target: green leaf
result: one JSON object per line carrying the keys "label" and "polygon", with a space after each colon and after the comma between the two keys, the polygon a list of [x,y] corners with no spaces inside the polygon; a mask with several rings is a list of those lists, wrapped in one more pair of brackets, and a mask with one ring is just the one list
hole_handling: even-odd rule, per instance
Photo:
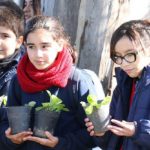
{"label": "green leaf", "polygon": [[30,101],[27,105],[27,106],[34,107],[36,104],[36,102],[34,101]]}
{"label": "green leaf", "polygon": [[44,103],[42,103],[42,106],[45,107],[49,107],[50,105],[50,103],[48,102]]}
{"label": "green leaf", "polygon": [[93,110],[93,107],[94,106],[90,105],[86,107],[85,110],[86,114],[88,115],[92,114]]}
{"label": "green leaf", "polygon": [[112,97],[108,96],[106,97],[105,97],[101,103],[101,105],[106,105],[110,103],[111,102],[111,98]]}
{"label": "green leaf", "polygon": [[82,101],[80,102],[85,111],[87,115],[92,114],[94,107],[98,109],[102,106],[105,105],[109,104],[111,101],[111,97],[109,96],[105,97],[102,101],[98,101],[96,96],[94,95],[89,94],[87,97],[87,103],[86,103]]}
{"label": "green leaf", "polygon": [[3,103],[5,107],[7,103],[7,97],[6,95],[3,99]]}
{"label": "green leaf", "polygon": [[63,111],[69,111],[69,109],[67,108],[62,108]]}
{"label": "green leaf", "polygon": [[63,101],[56,96],[55,95],[51,95],[51,103],[57,104],[61,104],[62,102]]}
{"label": "green leaf", "polygon": [[97,104],[97,97],[94,95],[88,95],[87,100],[90,105],[96,106]]}
{"label": "green leaf", "polygon": [[42,105],[41,107],[37,107],[36,110],[37,111],[39,111],[43,109]]}
{"label": "green leaf", "polygon": [[81,107],[86,107],[87,105],[87,103],[83,101],[82,101],[79,103],[83,106]]}
{"label": "green leaf", "polygon": [[59,112],[62,111],[69,111],[69,109],[64,106],[66,105],[62,104],[62,100],[56,96],[52,94],[51,93],[51,92],[47,90],[48,91],[46,91],[49,96],[50,100],[49,102],[42,103],[42,106],[36,108],[36,111],[38,111],[42,109],[42,110],[53,111]]}
{"label": "green leaf", "polygon": [[48,90],[46,90],[46,91],[49,96],[50,98],[51,96],[51,92]]}

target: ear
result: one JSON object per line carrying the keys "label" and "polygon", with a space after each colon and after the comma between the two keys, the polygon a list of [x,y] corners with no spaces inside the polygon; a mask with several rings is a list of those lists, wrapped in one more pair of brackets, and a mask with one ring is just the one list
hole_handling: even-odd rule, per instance
{"label": "ear", "polygon": [[16,49],[19,49],[23,42],[23,36],[19,36],[19,38],[17,40],[16,45]]}

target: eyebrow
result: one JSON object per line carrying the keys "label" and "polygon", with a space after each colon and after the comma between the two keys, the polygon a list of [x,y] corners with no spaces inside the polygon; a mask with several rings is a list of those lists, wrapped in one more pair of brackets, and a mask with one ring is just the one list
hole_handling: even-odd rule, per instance
{"label": "eyebrow", "polygon": [[35,45],[32,43],[26,43],[26,45]]}
{"label": "eyebrow", "polygon": [[[51,43],[47,42],[43,42],[39,44],[47,45],[51,45]],[[26,45],[36,45],[33,43],[26,43]]]}
{"label": "eyebrow", "polygon": [[[127,49],[129,50],[125,51],[125,54],[128,53],[136,51],[136,49]],[[115,54],[120,54],[120,52],[115,52]]]}

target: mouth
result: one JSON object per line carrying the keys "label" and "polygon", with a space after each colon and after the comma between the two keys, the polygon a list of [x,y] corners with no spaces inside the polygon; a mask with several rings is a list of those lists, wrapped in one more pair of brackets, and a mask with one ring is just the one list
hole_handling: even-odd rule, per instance
{"label": "mouth", "polygon": [[31,18],[31,16],[27,14],[25,14],[24,17],[26,20]]}
{"label": "mouth", "polygon": [[44,64],[44,61],[35,61],[35,63],[40,65]]}
{"label": "mouth", "polygon": [[124,70],[127,74],[131,74],[129,73],[133,72],[134,69],[126,69]]}

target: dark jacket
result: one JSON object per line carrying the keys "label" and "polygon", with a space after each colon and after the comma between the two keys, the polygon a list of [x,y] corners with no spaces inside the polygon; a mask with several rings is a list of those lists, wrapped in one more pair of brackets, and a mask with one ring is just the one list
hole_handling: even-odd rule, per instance
{"label": "dark jacket", "polygon": [[0,71],[0,96],[5,95],[7,96],[9,84],[10,84],[10,81],[14,74],[16,74],[16,68],[19,61],[22,55],[22,54],[20,51],[5,68],[1,68]]}
{"label": "dark jacket", "polygon": [[[60,116],[55,129],[54,134],[56,136],[59,138],[59,142],[56,146],[55,148],[49,148],[41,145],[34,142],[25,142],[24,144],[18,145],[9,145],[13,148],[18,147],[19,150],[49,150],[53,149],[58,150],[88,150],[88,148],[91,148],[95,146],[93,139],[93,137],[89,136],[89,134],[86,129],[84,121],[85,115],[84,111],[79,102],[81,101],[85,101],[87,100],[87,96],[90,92],[91,94],[95,94],[95,91],[94,86],[91,79],[80,70],[76,69],[75,73],[78,75],[74,78],[70,77],[67,86],[64,88],[52,87],[48,89],[53,94],[57,95],[63,102],[69,110],[69,112],[61,112]],[[48,102],[49,98],[46,92],[47,91],[43,91],[31,94],[23,92],[18,82],[17,76],[14,76],[14,77],[11,82],[10,87],[8,99],[8,106],[21,105],[23,105],[27,103],[32,100],[36,101],[36,106],[40,106],[42,102]],[[6,120],[5,123],[3,122],[2,128],[6,129],[6,125],[8,128],[8,123]],[[33,121],[31,125],[32,127],[33,125]],[[76,91],[74,95],[74,90]],[[4,142],[5,138],[3,137]]]}
{"label": "dark jacket", "polygon": [[110,115],[111,113],[112,118],[120,120],[126,120],[130,122],[136,121],[137,125],[135,134],[131,137],[127,137],[121,138],[109,132],[106,133],[105,136],[99,138],[99,145],[105,149],[103,150],[119,150],[121,144],[121,140],[123,140],[123,150],[149,150],[150,148],[150,66],[147,66],[143,71],[140,80],[137,81],[136,85],[136,89],[131,108],[129,109],[129,99],[131,91],[132,83],[132,79],[128,76],[122,70],[118,68],[116,70],[117,86],[113,94],[110,110]]}
{"label": "dark jacket", "polygon": [[[15,56],[8,65],[4,67],[0,67],[0,96],[4,96],[3,95],[7,96],[10,83],[10,82],[12,78],[16,73],[16,68],[19,61],[24,53],[23,51],[24,47],[23,46],[20,48],[20,52],[16,55]],[[1,123],[4,118],[5,118],[6,112],[4,108],[1,107],[3,107],[3,103],[0,108],[0,121]],[[0,150],[7,150],[7,149],[4,145],[0,139]]]}

